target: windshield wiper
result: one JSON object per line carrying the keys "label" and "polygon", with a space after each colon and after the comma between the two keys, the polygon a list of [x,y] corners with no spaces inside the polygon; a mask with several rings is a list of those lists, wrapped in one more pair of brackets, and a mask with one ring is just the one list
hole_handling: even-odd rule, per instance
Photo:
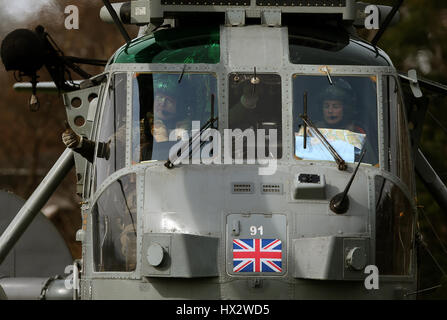
{"label": "windshield wiper", "polygon": [[351,187],[352,183],[363,160],[364,156],[366,152],[366,148],[364,148],[361,154],[359,162],[343,192],[336,195],[331,199],[330,204],[330,210],[337,214],[343,214],[347,212],[349,208],[350,203],[349,200],[348,193]]}
{"label": "windshield wiper", "polygon": [[328,80],[330,84],[330,85],[334,85],[331,77],[329,68],[327,66],[323,66],[325,67],[321,68],[321,71],[326,73]]}
{"label": "windshield wiper", "polygon": [[186,63],[183,67],[182,71],[178,79],[178,84],[180,84],[184,75],[186,68]]}
{"label": "windshield wiper", "polygon": [[[189,139],[187,145],[185,141],[185,143],[179,150],[182,155],[184,151],[189,150],[189,159],[192,158],[192,155],[194,151],[191,147],[192,146],[194,141],[198,138],[200,141],[201,134],[206,130],[210,128],[216,129],[215,128],[214,124],[218,119],[218,117],[214,117],[214,94],[211,94],[211,115],[207,122],[204,124],[198,133],[190,138]],[[175,162],[179,158],[178,156],[175,160],[171,161],[171,159],[168,159],[166,163],[164,164],[166,168],[171,169],[175,166],[173,162]],[[201,149],[204,144],[208,142],[209,141],[201,141],[199,145]]]}
{"label": "windshield wiper", "polygon": [[307,92],[305,92],[304,97],[304,108],[305,114],[299,116],[304,121],[304,130],[305,128],[304,136],[304,140],[308,139],[307,138],[307,127],[310,127],[316,136],[331,154],[334,158],[337,164],[340,171],[347,171],[347,165],[343,159],[332,146],[324,136],[312,122],[309,118],[307,114]]}
{"label": "windshield wiper", "polygon": [[343,159],[332,146],[327,140],[321,132],[315,126],[309,119],[310,118],[303,116],[305,115],[301,115],[300,117],[307,126],[311,128],[315,135],[331,154],[334,158],[337,164],[340,171],[344,171],[347,169],[347,165]]}

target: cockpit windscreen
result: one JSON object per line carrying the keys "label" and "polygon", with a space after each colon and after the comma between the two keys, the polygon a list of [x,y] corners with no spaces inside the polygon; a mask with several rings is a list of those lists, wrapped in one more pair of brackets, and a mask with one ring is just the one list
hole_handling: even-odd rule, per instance
{"label": "cockpit windscreen", "polygon": [[217,80],[213,74],[178,73],[135,73],[133,79],[132,144],[132,163],[151,160],[167,160],[171,149],[181,140],[188,141],[188,137],[192,135],[193,124],[201,128],[211,117],[213,112],[213,117],[217,117],[218,109]]}
{"label": "cockpit windscreen", "polygon": [[293,120],[295,158],[302,160],[318,160],[335,161],[334,157],[312,128],[308,127],[304,135],[304,123],[301,117],[305,112],[305,105],[307,105],[307,118],[321,133],[344,161],[348,163],[358,162],[363,149],[366,148],[366,154],[362,162],[377,166],[379,162],[378,152],[377,105],[377,78],[373,76],[362,77],[358,76],[319,76],[293,75]]}

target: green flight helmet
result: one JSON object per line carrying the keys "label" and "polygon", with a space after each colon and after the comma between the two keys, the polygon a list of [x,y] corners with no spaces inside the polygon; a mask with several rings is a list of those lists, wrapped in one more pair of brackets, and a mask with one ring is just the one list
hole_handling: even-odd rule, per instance
{"label": "green flight helmet", "polygon": [[161,93],[175,99],[177,98],[179,88],[178,79],[178,75],[176,74],[154,74],[153,78],[154,92],[155,94],[160,93]]}

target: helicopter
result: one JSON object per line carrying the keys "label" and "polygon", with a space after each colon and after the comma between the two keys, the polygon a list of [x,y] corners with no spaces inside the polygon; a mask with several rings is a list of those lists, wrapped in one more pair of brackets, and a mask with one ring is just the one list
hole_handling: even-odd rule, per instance
{"label": "helicopter", "polygon": [[[415,71],[400,74],[386,53],[376,46],[382,34],[395,22],[402,0],[393,7],[379,6],[381,28],[371,43],[357,36],[354,27],[365,27],[367,4],[350,0],[269,2],[264,0],[215,2],[209,1],[143,0],[114,3],[105,0],[100,19],[115,24],[126,43],[107,61],[64,56],[42,26],[32,30],[18,29],[9,34],[2,43],[2,60],[7,70],[14,70],[31,79],[31,83],[15,85],[32,91],[31,108],[38,108],[37,92],[41,89],[62,92],[69,128],[79,140],[67,148],[0,237],[0,264],[69,171],[75,166],[77,194],[82,198],[82,227],[75,236],[82,244],[82,259],[73,262],[72,287],[60,291],[60,299],[364,299],[411,299],[418,290],[416,248],[418,239],[415,176],[416,171],[444,212],[447,208],[447,188],[419,149],[423,119],[429,104],[423,93],[430,90],[445,94],[447,86],[419,77]],[[55,298],[67,279],[50,279],[42,287]],[[104,72],[94,76],[87,73],[78,64],[104,65]],[[45,66],[54,82],[38,83],[37,71]],[[122,24],[138,25],[140,29],[137,39],[130,38]],[[68,68],[83,78],[81,82],[66,78]],[[343,108],[343,125],[335,124],[340,115],[330,110]],[[42,284],[29,281],[30,295]],[[14,278],[7,283],[14,289]],[[2,289],[8,298],[7,286]]]}

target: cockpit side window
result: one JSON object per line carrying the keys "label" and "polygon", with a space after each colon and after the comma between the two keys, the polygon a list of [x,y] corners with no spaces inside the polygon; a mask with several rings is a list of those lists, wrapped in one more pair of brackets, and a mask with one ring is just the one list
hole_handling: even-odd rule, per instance
{"label": "cockpit side window", "polygon": [[100,123],[98,142],[96,145],[97,150],[95,168],[96,175],[95,188],[100,186],[105,179],[116,171],[125,167],[126,119],[127,85],[127,75],[123,73],[113,75],[108,90],[106,94],[105,103]]}
{"label": "cockpit side window", "polygon": [[114,271],[123,272],[135,271],[136,262],[137,211],[136,174],[129,174],[118,179],[106,188],[97,200],[93,208],[92,214],[94,238],[93,247],[95,267],[95,271],[100,272]]}
{"label": "cockpit side window", "polygon": [[415,213],[409,200],[397,185],[386,179],[381,176],[376,176],[374,181],[375,185],[376,217],[376,264],[379,269],[381,275],[410,275],[412,271],[412,259],[414,247],[414,231],[416,219]]}
{"label": "cockpit side window", "polygon": [[293,84],[293,122],[295,154],[295,158],[299,160],[318,160],[335,161],[333,156],[317,137],[314,131],[308,127],[306,136],[304,133],[304,123],[300,116],[304,113],[305,95],[307,103],[307,117],[324,136],[345,162],[349,163],[358,162],[362,148],[366,148],[366,155],[362,162],[377,166],[379,165],[378,148],[377,93],[377,79],[374,75],[369,77],[361,76],[331,76],[331,80],[326,76],[316,76],[294,75],[292,80]]}
{"label": "cockpit side window", "polygon": [[415,185],[413,172],[414,168],[413,162],[411,156],[411,146],[409,138],[406,115],[401,92],[398,83],[394,77],[390,76],[386,76],[383,81],[384,91],[384,106],[385,120],[386,132],[388,132],[385,143],[388,162],[387,169],[401,179],[407,186],[412,194],[415,194]]}

